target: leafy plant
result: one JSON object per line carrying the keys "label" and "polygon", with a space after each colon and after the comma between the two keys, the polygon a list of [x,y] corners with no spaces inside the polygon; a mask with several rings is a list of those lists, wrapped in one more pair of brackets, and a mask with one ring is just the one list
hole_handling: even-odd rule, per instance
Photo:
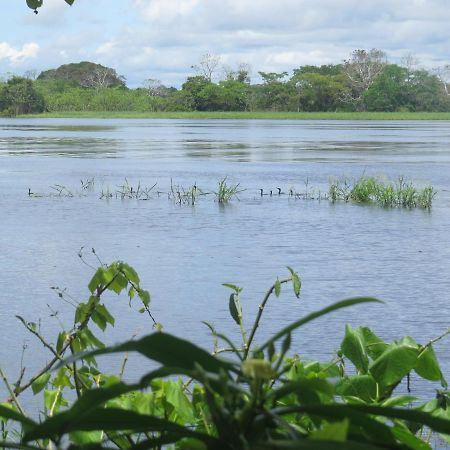
{"label": "leafy plant", "polygon": [[[241,342],[235,343],[208,324],[213,336],[214,350],[212,354],[186,340],[161,331],[149,308],[150,294],[141,288],[138,274],[122,261],[98,267],[88,286],[90,294],[88,302],[77,305],[72,330],[60,334],[55,348],[45,341],[36,327],[20,318],[23,324],[54,354],[54,358],[29,381],[14,387],[6,381],[12,397],[0,407],[4,433],[0,447],[32,449],[55,445],[59,448],[165,448],[170,445],[183,449],[431,449],[420,436],[421,430],[428,429],[447,437],[450,433],[449,398],[446,383],[433,349],[433,344],[450,333],[450,329],[423,346],[409,337],[390,343],[385,342],[366,327],[354,328],[347,326],[343,341],[335,359],[327,364],[287,355],[293,348],[292,333],[307,323],[343,308],[379,301],[373,298],[355,298],[344,300],[302,317],[281,329],[263,343],[256,343],[257,334],[268,300],[279,296],[286,285],[290,285],[295,296],[300,299],[302,285],[299,275],[290,267],[286,278],[276,280],[263,297],[252,325],[248,327],[244,320],[241,298],[244,289],[229,283],[224,284],[232,291],[228,300],[230,315],[241,333]],[[102,330],[115,321],[100,298],[107,290],[119,294],[126,291],[130,301],[138,297],[158,331],[142,338],[106,348],[90,329],[92,323]],[[96,358],[104,354],[137,352],[150,361],[151,369],[135,383],[123,383],[120,376],[106,375],[97,369]],[[412,371],[427,380],[440,382],[443,388],[436,399],[411,408],[412,396],[395,396],[395,389]],[[34,393],[44,392],[44,414],[39,422],[27,417],[17,397],[30,386]],[[19,438],[10,438],[6,422],[14,424]],[[76,392],[76,400],[69,406],[65,390]],[[232,357],[223,358],[225,352]]]}

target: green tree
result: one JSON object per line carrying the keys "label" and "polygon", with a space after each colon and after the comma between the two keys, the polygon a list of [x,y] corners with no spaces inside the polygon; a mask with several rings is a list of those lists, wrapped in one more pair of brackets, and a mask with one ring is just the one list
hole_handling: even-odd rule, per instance
{"label": "green tree", "polygon": [[286,72],[277,73],[273,72],[258,72],[263,80],[263,84],[254,87],[253,92],[254,96],[253,101],[253,109],[271,110],[278,111],[287,111],[296,109],[296,96],[295,87],[290,83],[283,80],[289,74]]}
{"label": "green tree", "polygon": [[21,77],[15,76],[9,79],[0,92],[0,110],[8,113],[14,115],[43,112],[45,108],[45,102],[43,97],[40,93],[36,91],[31,80]]}
{"label": "green tree", "polygon": [[384,67],[379,75],[375,79],[371,85],[363,95],[363,100],[367,110],[374,111],[396,111],[401,107],[407,105],[407,70],[395,64],[389,64]]}
{"label": "green tree", "polygon": [[298,94],[298,110],[307,111],[333,111],[339,108],[341,104],[341,99],[346,86],[344,77],[342,73],[335,75],[328,75],[317,72],[304,72],[300,71],[294,71],[294,75],[290,81],[295,87]]}

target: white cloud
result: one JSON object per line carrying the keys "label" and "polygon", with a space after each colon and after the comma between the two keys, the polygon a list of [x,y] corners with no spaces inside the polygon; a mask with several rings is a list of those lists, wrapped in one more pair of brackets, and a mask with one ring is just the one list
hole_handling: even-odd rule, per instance
{"label": "white cloud", "polygon": [[141,10],[143,15],[147,20],[154,21],[171,21],[183,17],[189,16],[201,2],[201,0],[169,0],[171,1],[163,0],[134,0],[133,2],[135,6]]}
{"label": "white cloud", "polygon": [[35,58],[39,51],[39,45],[33,42],[29,43],[23,45],[21,49],[17,49],[11,46],[6,42],[0,42],[0,60],[4,59],[9,61],[11,64],[15,65],[23,62],[31,58]]}

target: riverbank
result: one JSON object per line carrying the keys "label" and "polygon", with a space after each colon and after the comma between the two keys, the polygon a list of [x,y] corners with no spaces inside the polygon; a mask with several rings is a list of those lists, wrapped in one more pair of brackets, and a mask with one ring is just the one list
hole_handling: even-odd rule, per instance
{"label": "riverbank", "polygon": [[141,112],[119,111],[68,111],[66,112],[55,112],[20,116],[23,118],[89,118],[158,119],[245,119],[268,120],[347,120],[351,121],[358,120],[406,121],[441,120],[450,120],[450,112],[297,112],[202,112],[198,111],[182,112]]}

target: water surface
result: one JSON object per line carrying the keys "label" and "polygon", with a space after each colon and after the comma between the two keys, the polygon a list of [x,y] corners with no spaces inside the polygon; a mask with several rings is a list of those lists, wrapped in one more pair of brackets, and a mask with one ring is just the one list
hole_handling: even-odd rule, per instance
{"label": "water surface", "polygon": [[[423,344],[449,327],[450,219],[450,122],[383,122],[188,120],[0,119],[0,268],[1,363],[14,381],[20,372],[22,348],[26,347],[23,360],[29,376],[48,356],[13,316],[20,315],[41,324],[41,331],[53,343],[62,323],[68,328],[72,307],[57,298],[50,286],[65,288],[76,300],[87,300],[87,284],[93,271],[76,256],[83,246],[88,263],[98,264],[89,249],[93,247],[104,262],[122,258],[138,270],[144,286],[152,292],[152,312],[168,332],[187,337],[209,349],[212,342],[202,319],[215,324],[220,331],[239,337],[228,312],[228,290],[221,284],[228,281],[242,286],[245,315],[249,327],[263,294],[276,278],[287,275],[286,265],[296,269],[304,282],[300,301],[289,292],[270,303],[257,336],[260,341],[302,315],[344,298],[368,294],[384,300],[386,304],[358,306],[326,317],[302,329],[295,338],[295,351],[304,356],[329,360],[342,338],[345,324],[367,325],[388,341],[409,334]],[[260,196],[259,189],[288,192],[291,187],[326,192],[330,178],[357,178],[365,174],[394,179],[401,175],[420,186],[430,183],[439,191],[431,211],[383,208],[292,199],[287,195]],[[187,186],[195,184],[210,193],[225,176],[230,184],[237,183],[245,190],[226,207],[215,203],[213,194],[203,197],[194,207],[177,205],[167,199],[170,182]],[[130,309],[126,299],[109,297],[107,302],[119,319],[114,331],[107,334],[106,342],[115,342],[152,331],[149,319],[136,313],[137,304]],[[133,185],[153,186],[163,193],[146,201],[113,199],[99,200],[101,190],[118,191],[126,178]],[[450,365],[448,342],[441,341],[436,346],[448,378]],[[55,196],[54,184],[65,185],[76,195],[72,198]],[[80,180],[95,179],[95,189],[82,193]],[[110,368],[117,371],[121,361],[112,360]],[[130,361],[129,376],[139,369]],[[437,385],[419,386],[431,393]],[[28,188],[41,197],[28,197]]]}

